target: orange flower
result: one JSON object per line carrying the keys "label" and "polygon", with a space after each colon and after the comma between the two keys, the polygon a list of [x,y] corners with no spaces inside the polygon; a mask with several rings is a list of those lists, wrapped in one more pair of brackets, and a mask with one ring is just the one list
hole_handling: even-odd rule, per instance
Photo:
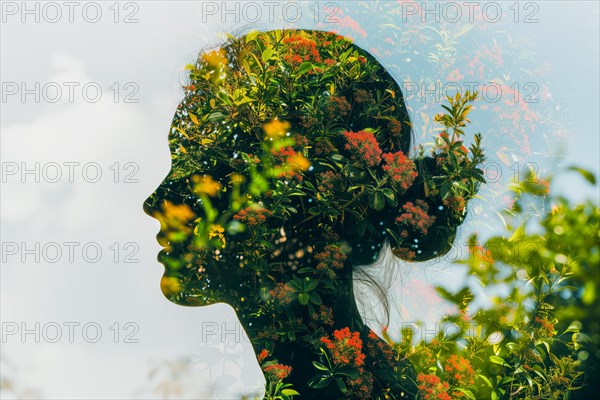
{"label": "orange flower", "polygon": [[418,175],[414,162],[405,155],[402,151],[399,151],[394,153],[386,153],[382,156],[387,165],[383,165],[383,170],[387,173],[390,178],[392,186],[403,192],[409,189]]}
{"label": "orange flower", "polygon": [[473,377],[475,373],[474,369],[473,369],[469,360],[463,357],[460,357],[456,355],[451,355],[446,361],[445,371],[451,383],[455,385],[460,386],[473,385],[474,381]]}
{"label": "orange flower", "polygon": [[428,400],[451,400],[451,396],[447,393],[450,387],[448,382],[442,381],[437,375],[433,374],[429,374],[419,373],[417,378],[418,388],[421,392],[423,399]]}
{"label": "orange flower", "polygon": [[326,246],[325,246],[324,250],[320,252],[315,254],[314,257],[319,262],[316,267],[316,269],[321,271],[329,268],[338,269],[342,269],[344,266],[344,260],[348,257],[344,254],[343,254],[339,245],[331,244]]}
{"label": "orange flower", "polygon": [[233,217],[233,219],[249,226],[254,226],[259,225],[265,222],[268,217],[272,215],[271,211],[263,207],[257,206],[251,206],[243,209],[239,211]]}
{"label": "orange flower", "polygon": [[427,235],[429,227],[431,227],[437,218],[427,214],[429,207],[427,203],[420,199],[415,201],[415,203],[411,202],[404,204],[402,208],[404,212],[400,216],[396,218],[396,222],[402,225],[409,225],[413,230],[418,231],[424,235]]}
{"label": "orange flower", "polygon": [[377,165],[381,162],[381,157],[382,151],[373,133],[370,132],[364,131],[355,132],[347,131],[343,133],[347,142],[344,149],[351,151],[351,159],[364,162],[370,167]]}
{"label": "orange flower", "polygon": [[264,367],[263,370],[267,376],[267,378],[271,378],[271,380],[280,381],[288,377],[291,373],[293,367],[277,363],[275,364],[271,364]]}
{"label": "orange flower", "polygon": [[323,337],[319,340],[324,344],[331,354],[333,363],[347,365],[349,364],[358,367],[362,366],[366,357],[362,352],[362,341],[359,336],[359,332],[351,332],[348,327],[334,331],[333,335],[334,339],[332,340],[327,337]]}
{"label": "orange flower", "polygon": [[294,290],[285,283],[279,282],[275,286],[269,293],[274,300],[278,303],[283,305],[288,304],[292,301],[291,293],[292,294]]}
{"label": "orange flower", "polygon": [[267,349],[263,349],[260,354],[259,354],[257,358],[258,358],[258,362],[261,363],[269,356],[269,353]]}
{"label": "orange flower", "polygon": [[490,251],[484,247],[479,245],[477,245],[470,248],[469,249],[469,250],[477,260],[482,261],[485,263],[492,264],[494,263],[494,260]]}

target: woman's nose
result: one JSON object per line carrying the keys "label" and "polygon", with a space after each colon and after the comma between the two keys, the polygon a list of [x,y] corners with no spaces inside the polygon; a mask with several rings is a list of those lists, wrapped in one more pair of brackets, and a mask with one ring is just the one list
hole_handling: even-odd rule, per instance
{"label": "woman's nose", "polygon": [[160,210],[160,198],[158,193],[162,191],[161,189],[165,184],[164,180],[149,197],[144,201],[143,205],[143,209],[146,214],[154,218],[155,213]]}
{"label": "woman's nose", "polygon": [[143,205],[143,209],[146,214],[150,216],[154,216],[153,215],[156,210],[151,204],[151,199],[153,195],[151,195],[144,201]]}

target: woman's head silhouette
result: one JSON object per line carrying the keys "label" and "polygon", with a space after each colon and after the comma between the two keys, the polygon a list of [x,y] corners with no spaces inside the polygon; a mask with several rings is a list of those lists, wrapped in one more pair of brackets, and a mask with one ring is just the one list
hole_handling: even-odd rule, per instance
{"label": "woman's head silhouette", "polygon": [[[466,202],[477,191],[477,181],[459,178],[465,195],[444,186],[450,179],[446,164],[474,165],[482,159],[462,151],[410,159],[411,125],[400,87],[383,66],[372,56],[343,37],[328,32],[301,30],[277,30],[232,37],[220,48],[202,53],[195,64],[188,66],[190,74],[184,97],[174,116],[169,137],[173,166],[167,178],[144,204],[146,212],[162,222],[157,238],[164,247],[158,258],[166,268],[160,288],[169,299],[183,305],[202,305],[225,301],[234,307],[251,338],[268,379],[291,381],[304,398],[366,397],[392,393],[398,398],[408,397],[410,373],[386,355],[389,349],[362,322],[352,294],[352,271],[373,262],[388,243],[397,257],[420,262],[443,254],[450,248],[456,228],[464,218]],[[340,362],[338,345],[342,347],[354,342],[354,360],[347,360],[345,370],[333,384],[320,377],[314,363],[327,353],[331,363]],[[457,138],[446,139],[453,150]]]}

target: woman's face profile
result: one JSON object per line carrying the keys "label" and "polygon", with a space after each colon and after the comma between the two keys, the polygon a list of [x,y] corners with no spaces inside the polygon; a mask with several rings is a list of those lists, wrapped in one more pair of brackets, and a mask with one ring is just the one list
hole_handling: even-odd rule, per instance
{"label": "woman's face profile", "polygon": [[169,134],[172,167],[169,174],[144,204],[145,212],[161,222],[157,240],[163,248],[158,257],[165,269],[160,288],[168,298],[180,304],[201,305],[222,301],[240,303],[252,297],[269,298],[277,285],[297,274],[308,279],[319,274],[333,288],[345,265],[368,264],[376,258],[384,240],[396,242],[395,255],[406,258],[419,257],[418,240],[413,241],[414,234],[426,235],[436,216],[422,216],[434,210],[423,198],[402,204],[403,196],[415,196],[422,184],[415,163],[407,155],[410,144],[410,123],[402,95],[397,83],[374,58],[344,37],[320,31],[280,30],[267,32],[252,32],[240,38],[232,38],[219,49],[201,53],[196,63],[186,67],[190,74],[184,98],[176,110]]}

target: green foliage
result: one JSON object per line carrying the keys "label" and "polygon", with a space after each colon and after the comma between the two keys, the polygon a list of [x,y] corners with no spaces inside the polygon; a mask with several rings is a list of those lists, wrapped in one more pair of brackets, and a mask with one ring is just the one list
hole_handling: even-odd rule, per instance
{"label": "green foliage", "polygon": [[[471,236],[469,243],[470,257],[459,262],[467,266],[469,274],[486,288],[502,287],[509,290],[507,295],[493,295],[491,307],[479,309],[471,314],[468,309],[474,298],[468,283],[454,294],[439,286],[438,291],[444,299],[456,305],[460,313],[447,317],[446,322],[460,329],[449,336],[440,331],[436,339],[413,346],[411,333],[406,331],[402,342],[395,344],[397,352],[408,355],[419,372],[417,383],[424,399],[465,397],[475,399],[568,399],[583,386],[585,370],[593,375],[598,372],[585,365],[586,356],[597,351],[599,342],[589,342],[590,335],[597,331],[599,319],[596,294],[598,284],[600,208],[590,200],[580,204],[572,204],[565,198],[548,194],[550,179],[543,179],[530,172],[522,182],[512,186],[515,200],[513,208],[504,212],[507,228],[505,234],[494,236],[481,245],[476,235]],[[591,183],[596,183],[593,174],[580,168],[569,168],[580,173]]]}

